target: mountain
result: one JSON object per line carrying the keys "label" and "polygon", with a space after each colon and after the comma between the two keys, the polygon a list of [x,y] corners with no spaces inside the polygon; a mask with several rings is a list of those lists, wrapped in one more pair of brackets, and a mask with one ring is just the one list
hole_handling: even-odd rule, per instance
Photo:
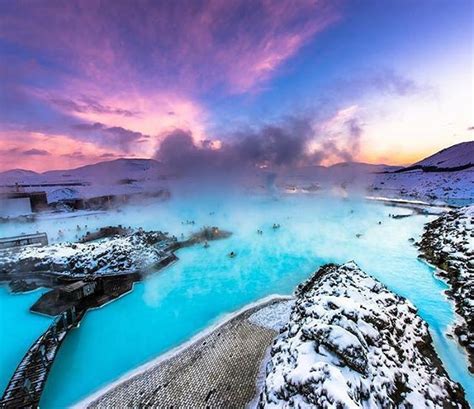
{"label": "mountain", "polygon": [[30,170],[20,169],[11,169],[13,170],[3,171],[5,172],[0,172],[0,179],[2,180],[17,179],[15,180],[22,179],[37,176],[40,174]]}
{"label": "mountain", "polygon": [[474,202],[474,141],[469,141],[451,146],[407,167],[377,175],[370,188],[377,195],[393,197],[402,197],[432,201],[441,200],[456,204],[468,204]]}
{"label": "mountain", "polygon": [[451,168],[468,165],[474,165],[474,141],[469,141],[467,142],[460,143],[444,149],[414,164],[420,166],[434,166],[444,168]]}
{"label": "mountain", "polygon": [[329,166],[328,169],[333,170],[341,170],[339,169],[345,170],[370,173],[375,172],[392,171],[400,169],[400,166],[394,166],[382,164],[374,164],[359,162],[342,162]]}
{"label": "mountain", "polygon": [[161,189],[164,183],[164,173],[160,163],[151,159],[132,159],[123,158],[114,160],[102,162],[73,169],[48,171],[43,173],[36,173],[31,171],[19,170],[7,171],[0,174],[0,188],[9,191],[11,185],[18,183],[24,191],[46,191],[49,202],[55,202],[66,199],[95,197],[105,195],[115,195],[141,193],[150,193]]}
{"label": "mountain", "polygon": [[160,163],[152,159],[132,159],[123,158],[115,160],[100,162],[95,164],[83,166],[75,169],[47,171],[41,175],[49,179],[84,179],[98,181],[104,181],[108,182],[129,179],[146,179],[156,174],[161,168]]}
{"label": "mountain", "polygon": [[39,173],[28,170],[18,169],[10,170],[0,173],[0,184],[23,183],[39,184],[42,183],[81,182],[110,183],[127,180],[145,180],[156,177],[157,172],[161,171],[161,167],[160,163],[152,159],[132,159],[122,158],[114,160],[101,162],[73,169],[48,171],[43,173]]}
{"label": "mountain", "polygon": [[460,143],[444,149],[408,167],[398,171],[399,172],[420,169],[426,172],[449,171],[453,171],[466,169],[474,167],[474,141],[469,141],[467,142]]}

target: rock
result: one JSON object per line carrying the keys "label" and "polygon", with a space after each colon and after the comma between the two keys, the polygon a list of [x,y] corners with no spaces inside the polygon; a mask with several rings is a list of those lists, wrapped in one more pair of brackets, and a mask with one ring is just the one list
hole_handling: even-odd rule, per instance
{"label": "rock", "polygon": [[18,293],[31,291],[38,288],[39,287],[37,283],[33,281],[29,282],[28,282],[24,280],[12,280],[9,284],[10,288],[13,293]]}
{"label": "rock", "polygon": [[469,370],[474,374],[474,236],[474,205],[448,212],[426,225],[423,236],[418,246],[422,257],[439,268],[437,275],[447,281],[450,286],[446,293],[455,303],[455,309],[460,318],[457,323],[454,331],[460,344],[465,347],[469,358]]}
{"label": "rock", "polygon": [[359,269],[355,263],[351,262],[340,266],[332,264],[321,267],[314,276],[297,288],[296,299],[288,322],[274,342],[266,369],[266,376],[259,403],[260,408],[296,407],[339,408],[384,408],[405,407],[468,408],[462,387],[450,379],[434,349],[427,325],[417,314],[415,307],[407,300],[391,292],[380,283]]}
{"label": "rock", "polygon": [[6,271],[11,275],[27,272],[52,272],[70,275],[97,274],[111,274],[119,272],[147,272],[160,264],[165,259],[174,255],[172,253],[176,246],[176,239],[160,232],[138,230],[127,234],[116,235],[83,243],[62,243],[36,248],[26,248],[14,253],[0,253],[0,272]]}

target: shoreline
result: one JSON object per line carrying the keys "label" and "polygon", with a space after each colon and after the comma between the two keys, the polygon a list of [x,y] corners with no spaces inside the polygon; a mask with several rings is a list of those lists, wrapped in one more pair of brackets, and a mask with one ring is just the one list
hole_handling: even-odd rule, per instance
{"label": "shoreline", "polygon": [[157,368],[161,364],[166,362],[195,345],[205,338],[243,314],[250,314],[266,306],[279,301],[288,301],[294,298],[290,295],[272,294],[261,299],[246,305],[236,311],[222,315],[216,318],[216,320],[208,326],[183,343],[139,366],[127,372],[114,381],[104,386],[95,392],[74,404],[70,407],[75,409],[86,408],[90,405],[99,400],[114,389],[123,385],[128,381],[138,376],[143,375],[152,370]]}

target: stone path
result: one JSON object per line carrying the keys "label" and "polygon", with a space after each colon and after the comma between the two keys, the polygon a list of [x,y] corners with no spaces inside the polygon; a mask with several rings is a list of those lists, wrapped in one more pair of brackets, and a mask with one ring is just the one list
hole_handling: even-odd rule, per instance
{"label": "stone path", "polygon": [[222,325],[206,336],[170,358],[118,385],[90,404],[89,408],[132,407],[191,408],[243,408],[256,396],[256,378],[266,350],[271,344],[278,332],[252,324],[247,318],[254,312],[277,301],[273,300],[265,304],[245,311]]}

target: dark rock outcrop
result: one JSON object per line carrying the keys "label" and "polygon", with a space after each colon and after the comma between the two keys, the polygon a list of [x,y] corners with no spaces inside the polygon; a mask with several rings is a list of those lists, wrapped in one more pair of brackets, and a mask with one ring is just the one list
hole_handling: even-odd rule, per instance
{"label": "dark rock outcrop", "polygon": [[445,280],[451,287],[445,292],[455,303],[455,309],[460,318],[455,326],[454,331],[459,343],[466,349],[469,357],[469,370],[474,374],[474,205],[448,212],[425,226],[425,230],[421,240],[418,244],[421,255],[426,260],[440,269],[436,274]]}

